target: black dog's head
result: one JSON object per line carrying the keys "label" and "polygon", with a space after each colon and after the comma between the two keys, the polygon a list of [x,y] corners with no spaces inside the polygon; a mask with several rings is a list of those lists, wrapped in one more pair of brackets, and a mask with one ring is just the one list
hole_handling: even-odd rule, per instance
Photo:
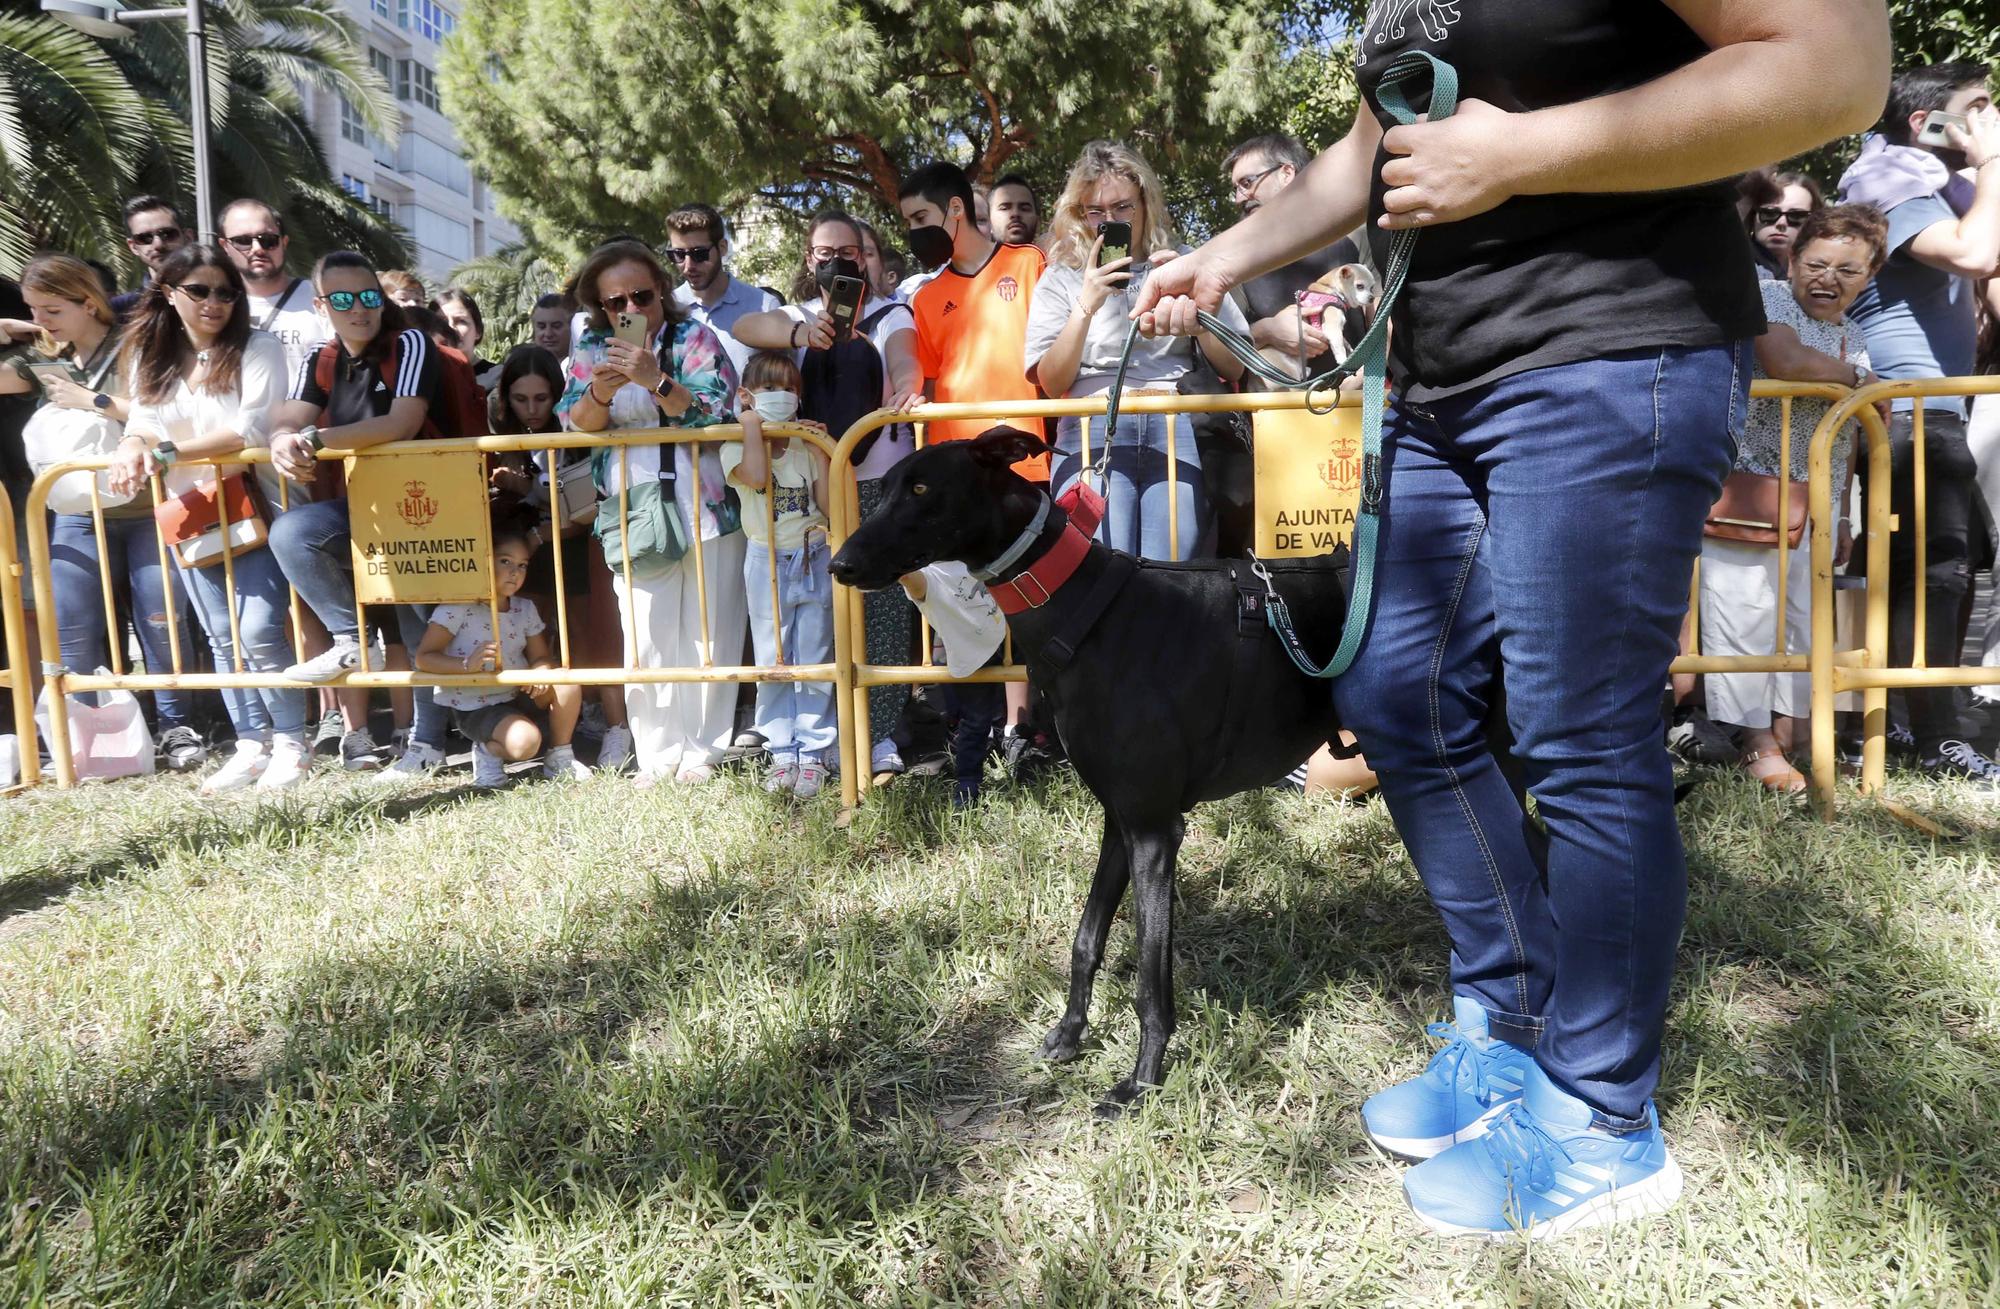
{"label": "black dog's head", "polygon": [[839,582],[864,590],[879,589],[933,562],[956,560],[978,569],[1001,555],[1030,520],[1045,489],[1011,471],[1013,464],[1049,451],[1041,439],[1012,427],[996,427],[973,439],[941,442],[915,452],[883,478],[884,497],[876,510],[847,540],[831,562],[831,573]]}

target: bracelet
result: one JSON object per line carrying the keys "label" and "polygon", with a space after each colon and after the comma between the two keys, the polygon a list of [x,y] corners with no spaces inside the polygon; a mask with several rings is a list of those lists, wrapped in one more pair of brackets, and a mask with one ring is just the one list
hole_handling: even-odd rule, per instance
{"label": "bracelet", "polygon": [[586,386],[586,393],[591,400],[601,407],[608,409],[611,401],[599,398],[595,390],[594,382]]}
{"label": "bracelet", "polygon": [[799,347],[798,333],[800,328],[804,327],[805,324],[801,321],[795,321],[788,336],[788,341],[791,347],[795,349]]}

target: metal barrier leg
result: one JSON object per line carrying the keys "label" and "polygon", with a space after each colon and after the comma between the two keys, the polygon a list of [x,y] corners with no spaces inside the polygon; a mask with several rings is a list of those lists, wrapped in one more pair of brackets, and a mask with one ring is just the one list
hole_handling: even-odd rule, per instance
{"label": "metal barrier leg", "polygon": [[40,782],[39,747],[33,709],[31,665],[26,633],[26,618],[22,599],[19,561],[15,556],[15,522],[9,497],[0,494],[0,623],[4,623],[9,692],[13,709],[19,759],[19,781],[29,787]]}
{"label": "metal barrier leg", "polygon": [[[1867,668],[1883,669],[1889,664],[1891,603],[1890,541],[1893,518],[1891,502],[1892,460],[1888,427],[1871,405],[1860,410],[1868,458],[1867,570],[1864,634]],[[1864,690],[1863,765],[1860,789],[1865,793],[1880,791],[1886,777],[1887,687],[1871,687]],[[1836,692],[1829,687],[1829,699]]]}
{"label": "metal barrier leg", "polygon": [[36,602],[38,635],[44,671],[44,686],[49,702],[49,745],[57,786],[68,789],[76,784],[67,701],[67,677],[62,663],[57,615],[52,582],[51,551],[47,498],[50,483],[40,478],[30,492],[26,508],[31,567],[31,580]]}

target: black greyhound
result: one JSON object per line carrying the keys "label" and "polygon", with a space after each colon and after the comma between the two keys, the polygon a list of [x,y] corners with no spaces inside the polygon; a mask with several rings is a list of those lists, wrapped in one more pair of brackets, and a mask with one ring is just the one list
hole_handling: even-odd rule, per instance
{"label": "black greyhound", "polygon": [[[1113,1114],[1161,1079],[1166,1045],[1175,1027],[1172,964],[1173,877],[1186,814],[1196,803],[1275,783],[1337,733],[1330,684],[1301,674],[1265,624],[1265,585],[1243,561],[1168,564],[1139,561],[1078,537],[1043,489],[1010,471],[1013,463],[1048,449],[1035,436],[1005,428],[920,450],[887,474],[881,506],[848,539],[830,564],[836,579],[862,589],[880,588],[929,563],[956,559],[979,571],[1003,560],[991,585],[1009,613],[1014,646],[1053,708],[1061,739],[1078,773],[1106,809],[1099,859],[1073,946],[1067,1009],[1041,1045],[1040,1056],[1058,1063],[1077,1057],[1111,920],[1130,880],[1136,887],[1138,1057],[1132,1075],[1112,1088],[1098,1110]],[[1315,657],[1331,654],[1346,614],[1345,565],[1328,558],[1268,567]]]}

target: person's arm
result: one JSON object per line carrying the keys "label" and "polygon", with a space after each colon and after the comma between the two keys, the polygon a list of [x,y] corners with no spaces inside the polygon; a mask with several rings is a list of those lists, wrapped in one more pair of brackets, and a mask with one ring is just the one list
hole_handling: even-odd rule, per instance
{"label": "person's arm", "polygon": [[748,489],[761,492],[767,488],[770,478],[770,464],[768,446],[762,426],[762,420],[746,390],[738,393],[740,410],[738,421],[742,429],[741,460],[727,471],[727,478]]}
{"label": "person's arm", "polygon": [[[39,389],[26,365],[12,358],[0,359],[0,395],[16,395],[33,393]],[[7,320],[0,320],[1,325]]]}
{"label": "person's arm", "polygon": [[783,307],[744,315],[731,327],[731,333],[739,342],[760,350],[779,350],[805,348],[827,349],[833,344],[834,330],[831,317],[822,311],[809,320],[793,315]]}
{"label": "person's arm", "polygon": [[827,454],[816,445],[807,445],[812,464],[812,497],[822,516],[830,513],[828,506],[828,490],[830,479],[830,460]]}
{"label": "person's arm", "polygon": [[1978,279],[1991,278],[2000,264],[2000,117],[1989,111],[1972,117],[1966,132],[1947,126],[1947,133],[1954,145],[1964,150],[1968,162],[1977,170],[1973,202],[1963,215],[1931,224],[1909,241],[1907,248],[1913,257],[1928,266],[1956,276]]}
{"label": "person's arm", "polygon": [[1794,329],[1782,323],[1772,322],[1764,335],[1755,339],[1754,348],[1758,367],[1769,377],[1776,380],[1854,386],[1857,380],[1854,366],[1826,353],[1805,345]]}
{"label": "person's arm", "polygon": [[1385,166],[1384,229],[1424,227],[1484,213],[1513,196],[1650,192],[1698,185],[1802,153],[1838,136],[1865,130],[1877,121],[1888,90],[1891,50],[1884,0],[1664,0],[1711,50],[1700,59],[1643,85],[1603,97],[1524,113],[1509,113],[1484,102],[1468,100],[1450,120],[1392,128],[1383,141],[1392,158]]}
{"label": "person's arm", "polygon": [[470,673],[489,666],[497,667],[498,649],[494,642],[483,643],[461,658],[455,658],[446,653],[446,648],[455,635],[452,630],[433,622],[428,626],[417,650],[412,653],[412,664],[419,671],[442,674]]}
{"label": "person's arm", "polygon": [[891,399],[890,407],[901,411],[920,401],[923,395],[923,379],[916,353],[914,328],[904,328],[889,334],[882,353]]}
{"label": "person's arm", "polygon": [[[1085,253],[1081,279],[1071,291],[1066,272],[1052,265],[1037,284],[1028,333],[1026,376],[1052,398],[1068,396],[1077,377],[1093,319],[1114,292],[1129,282],[1130,255],[1099,266],[1096,259],[1103,240],[1100,234]],[[1053,336],[1048,335],[1050,325],[1060,323]]]}

